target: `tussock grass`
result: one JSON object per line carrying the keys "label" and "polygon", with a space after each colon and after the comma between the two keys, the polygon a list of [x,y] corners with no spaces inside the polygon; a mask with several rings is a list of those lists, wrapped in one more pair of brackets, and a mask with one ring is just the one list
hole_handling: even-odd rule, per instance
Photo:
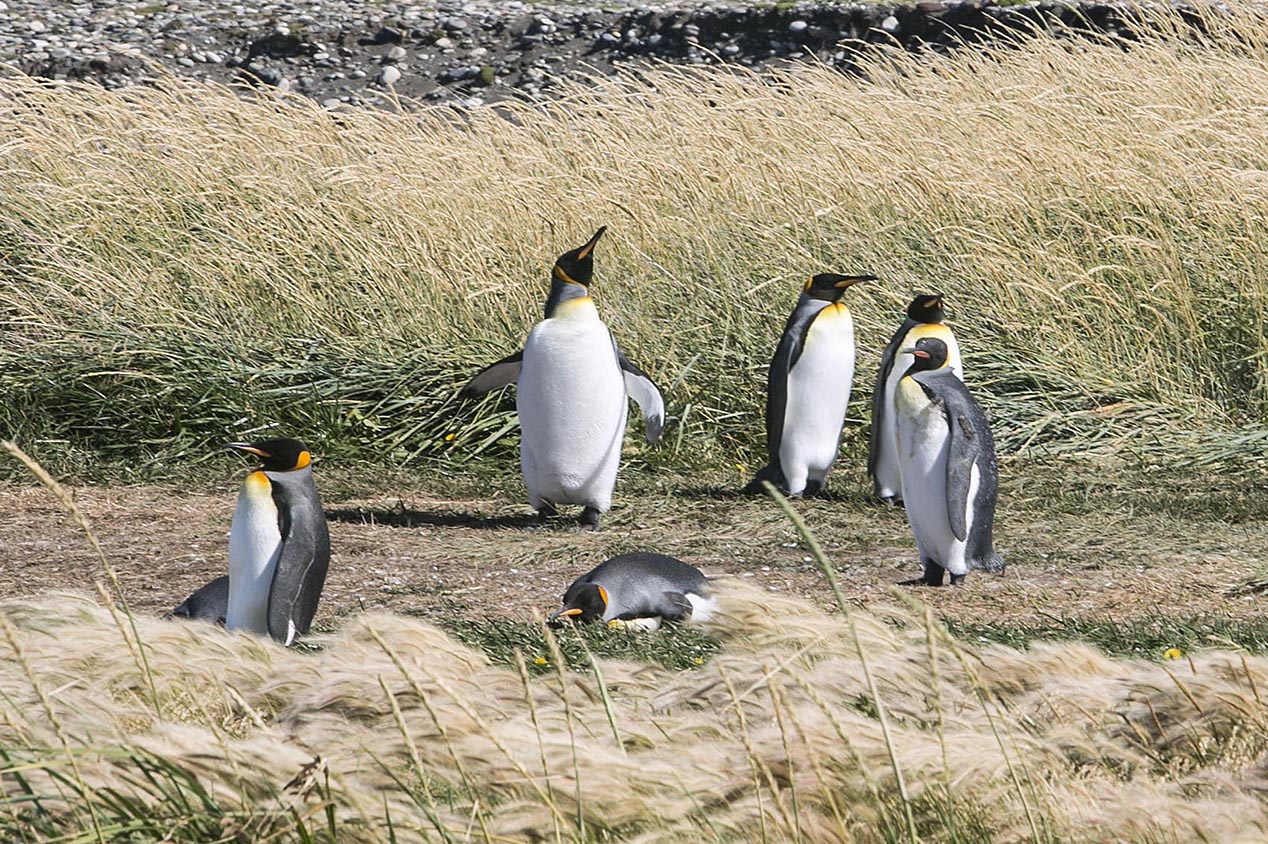
{"label": "tussock grass", "polygon": [[0,606],[10,632],[2,646],[23,654],[0,661],[0,832],[13,841],[94,840],[91,806],[103,840],[448,841],[1123,841],[1260,840],[1268,830],[1268,811],[1259,795],[1268,724],[1268,659],[1227,651],[1198,652],[1171,664],[1110,658],[1083,644],[1033,644],[1028,651],[958,642],[918,609],[826,614],[794,600],[734,588],[724,595],[726,613],[710,630],[722,645],[710,662],[690,672],[596,657],[595,668],[530,675],[523,662],[497,665],[427,623],[376,613],[351,619],[315,652],[294,651],[206,626],[137,619],[166,716],[157,718],[147,679],[127,653],[108,608],[67,595]]}
{"label": "tussock grass", "polygon": [[475,110],[327,111],[302,98],[256,98],[170,79],[161,88],[115,91],[10,78],[0,84],[0,428],[62,472],[89,473],[104,460],[130,476],[162,475],[203,456],[208,443],[274,424],[307,437],[323,455],[397,462],[456,461],[514,445],[509,398],[458,405],[455,390],[472,369],[518,345],[541,308],[549,260],[605,222],[612,232],[600,247],[597,289],[603,313],[627,351],[661,382],[679,425],[658,453],[632,443],[634,463],[693,465],[751,462],[761,446],[761,386],[774,339],[802,277],[822,269],[877,271],[884,280],[850,291],[862,353],[853,419],[862,424],[873,362],[914,289],[947,292],[973,384],[991,413],[1004,452],[1119,450],[1146,460],[1262,461],[1268,436],[1268,245],[1268,26],[1253,11],[1209,15],[1201,40],[1157,11],[1159,33],[1134,44],[1043,39],[937,58],[882,51],[862,60],[857,79],[816,67],[763,76],[667,68],[575,86],[563,101]]}

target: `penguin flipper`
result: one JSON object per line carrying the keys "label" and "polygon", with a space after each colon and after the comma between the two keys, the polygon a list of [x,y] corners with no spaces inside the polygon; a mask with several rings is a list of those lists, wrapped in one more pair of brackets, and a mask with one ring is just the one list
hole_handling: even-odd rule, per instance
{"label": "penguin flipper", "polygon": [[517,382],[522,364],[523,351],[522,349],[486,367],[478,373],[461,389],[460,396],[467,397],[501,388]]}
{"label": "penguin flipper", "polygon": [[[326,576],[330,554],[329,536],[320,502],[306,502],[302,498],[285,507],[279,502],[279,516],[282,544],[269,592],[267,616],[267,625],[270,636],[276,641],[289,646],[297,636],[308,632],[318,604]],[[274,484],[275,496],[287,494],[280,484]],[[303,507],[305,503],[315,503],[316,507]]]}
{"label": "penguin flipper", "polygon": [[875,479],[876,469],[880,451],[880,438],[883,426],[883,418],[885,414],[894,412],[892,407],[885,407],[885,387],[895,362],[899,348],[908,331],[918,323],[907,317],[900,325],[883,351],[871,402],[871,422],[869,434],[869,445],[867,461],[867,470],[869,477]]}
{"label": "penguin flipper", "polygon": [[683,622],[690,620],[693,612],[693,606],[684,593],[673,591],[664,591],[657,609],[657,613],[664,621]]}
{"label": "penguin flipper", "polygon": [[650,377],[637,366],[627,359],[617,346],[616,351],[627,394],[639,405],[644,417],[647,443],[656,443],[660,438],[664,425],[665,410],[662,394]]}

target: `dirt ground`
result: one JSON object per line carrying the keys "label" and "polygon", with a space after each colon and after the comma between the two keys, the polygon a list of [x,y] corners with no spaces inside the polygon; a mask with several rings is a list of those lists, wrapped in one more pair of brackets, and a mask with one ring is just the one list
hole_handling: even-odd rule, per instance
{"label": "dirt ground", "polygon": [[[735,497],[718,487],[686,492],[670,481],[619,485],[616,505],[599,533],[579,532],[572,517],[541,528],[510,486],[489,495],[434,496],[415,491],[380,497],[325,496],[334,553],[317,625],[330,627],[346,614],[383,607],[439,619],[446,615],[524,620],[554,608],[570,580],[612,554],[643,549],[672,554],[699,566],[710,575],[749,579],[774,592],[795,592],[825,606],[832,602],[826,583],[787,519],[770,500]],[[1026,626],[1067,617],[1116,619],[1213,614],[1247,617],[1261,614],[1264,597],[1244,586],[1263,574],[1268,522],[1257,509],[1220,505],[1220,485],[1155,489],[1146,478],[1106,485],[1092,476],[1072,479],[1061,471],[1011,473],[1002,495],[995,536],[1010,565],[1002,576],[974,574],[958,589],[909,588],[949,620]],[[203,583],[224,571],[236,475],[209,494],[158,486],[79,487],[72,490],[136,612],[162,614]],[[79,527],[42,486],[0,485],[0,590],[10,598],[61,590],[92,591],[102,576],[102,565]],[[794,502],[835,564],[850,602],[891,602],[894,583],[920,573],[903,512],[866,501],[854,491],[825,499]],[[837,486],[852,490],[859,479],[843,478]]]}

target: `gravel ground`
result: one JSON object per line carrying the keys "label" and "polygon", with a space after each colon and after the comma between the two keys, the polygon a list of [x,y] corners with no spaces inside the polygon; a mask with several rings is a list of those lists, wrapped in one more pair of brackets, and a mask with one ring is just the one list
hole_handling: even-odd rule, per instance
{"label": "gravel ground", "polygon": [[512,97],[548,97],[560,80],[653,60],[685,64],[731,63],[755,69],[790,60],[815,60],[846,67],[861,43],[899,43],[911,49],[949,49],[956,43],[1039,26],[1055,32],[1066,27],[1115,31],[1124,26],[1120,10],[1096,2],[998,7],[980,0],[903,4],[814,3],[671,5],[500,2],[362,3],[315,0],[253,4],[222,0],[71,0],[0,0],[0,63],[26,74],[55,79],[92,79],[110,88],[152,80],[166,72],[223,83],[264,85],[308,95],[327,105],[381,103],[394,96],[473,106]]}

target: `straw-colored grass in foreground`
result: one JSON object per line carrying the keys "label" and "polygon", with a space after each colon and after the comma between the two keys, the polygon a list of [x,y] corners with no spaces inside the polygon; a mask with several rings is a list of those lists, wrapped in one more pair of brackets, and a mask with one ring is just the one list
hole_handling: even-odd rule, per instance
{"label": "straw-colored grass in foreground", "polygon": [[[156,718],[147,685],[104,607],[72,596],[3,606],[12,654],[0,663],[0,740],[5,801],[0,821],[6,840],[33,841],[91,831],[81,791],[90,796],[106,840],[123,840],[129,822],[140,832],[163,830],[175,841],[261,840],[416,841],[983,841],[1254,841],[1268,834],[1268,809],[1262,801],[1268,659],[1214,651],[1166,665],[1106,658],[1082,644],[1038,645],[1025,653],[998,646],[971,650],[916,613],[884,609],[841,619],[792,600],[730,589],[723,619],[713,629],[724,647],[705,667],[687,673],[600,659],[607,697],[591,672],[530,676],[514,666],[496,665],[430,626],[397,616],[369,615],[352,619],[315,654],[282,650],[271,643],[198,625],[138,620],[168,719]],[[893,764],[903,772],[908,800],[900,800]]]}
{"label": "straw-colored grass in foreground", "polygon": [[161,90],[48,87],[21,78],[0,82],[0,427],[63,470],[93,473],[104,460],[127,474],[168,474],[211,441],[274,424],[307,437],[325,455],[396,461],[463,459],[491,446],[510,450],[508,400],[459,405],[455,389],[477,366],[516,347],[539,312],[550,259],[607,223],[596,275],[602,312],[630,355],[658,378],[679,424],[656,454],[635,446],[634,459],[688,465],[749,462],[761,446],[761,388],[769,352],[801,278],[823,269],[878,272],[882,281],[849,292],[860,336],[859,403],[865,401],[875,358],[913,289],[946,292],[974,386],[991,413],[1004,452],[1128,448],[1147,457],[1221,460],[1263,453],[1268,395],[1268,179],[1268,22],[1239,10],[1211,15],[1206,40],[1170,34],[1162,11],[1159,36],[1134,45],[1047,39],[939,58],[879,52],[852,78],[821,67],[765,76],[669,68],[574,88],[564,101],[476,110],[327,111],[302,98],[264,99],[172,80]]}

